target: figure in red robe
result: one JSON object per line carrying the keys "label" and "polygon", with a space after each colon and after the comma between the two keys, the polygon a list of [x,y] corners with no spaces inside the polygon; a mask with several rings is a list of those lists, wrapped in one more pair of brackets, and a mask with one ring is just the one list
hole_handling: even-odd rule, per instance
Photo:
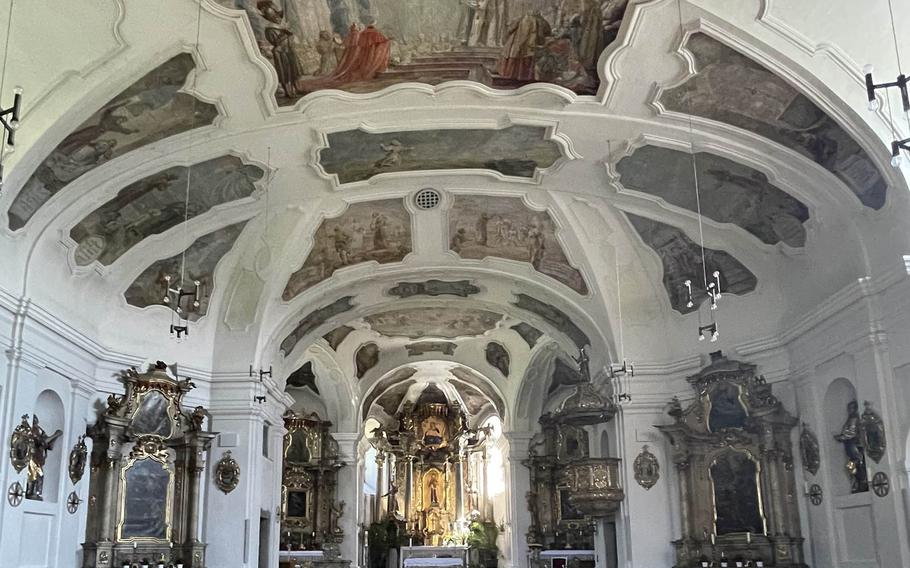
{"label": "figure in red robe", "polygon": [[342,60],[332,77],[337,82],[349,82],[369,80],[374,78],[387,69],[390,58],[391,42],[372,23],[362,30],[356,31],[356,25],[352,25],[351,31],[345,41],[346,48]]}

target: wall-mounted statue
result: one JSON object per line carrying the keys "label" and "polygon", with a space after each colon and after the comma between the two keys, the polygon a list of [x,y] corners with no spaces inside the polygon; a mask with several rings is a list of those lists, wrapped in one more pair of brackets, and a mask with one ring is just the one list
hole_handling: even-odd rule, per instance
{"label": "wall-mounted statue", "polygon": [[59,429],[49,436],[40,425],[37,415],[32,416],[31,426],[28,421],[28,415],[23,415],[21,422],[14,431],[10,440],[10,459],[17,473],[28,467],[28,476],[24,498],[39,501],[43,500],[44,467],[46,463],[48,454],[53,448],[54,442],[63,434]]}
{"label": "wall-mounted statue", "polygon": [[834,436],[835,440],[842,443],[847,457],[845,468],[851,483],[851,493],[858,493],[869,491],[868,478],[866,467],[863,436],[861,419],[858,412],[858,404],[855,400],[848,403],[847,408],[847,418],[839,433]]}
{"label": "wall-mounted statue", "polygon": [[69,456],[69,464],[68,471],[70,479],[74,485],[80,481],[84,474],[87,458],[87,447],[85,443],[85,435],[81,435],[75,445],[72,449]]}
{"label": "wall-mounted statue", "polygon": [[861,417],[861,423],[866,453],[875,463],[879,463],[884,455],[886,448],[886,442],[885,429],[882,420],[878,414],[873,410],[871,401],[864,401],[864,411]]}

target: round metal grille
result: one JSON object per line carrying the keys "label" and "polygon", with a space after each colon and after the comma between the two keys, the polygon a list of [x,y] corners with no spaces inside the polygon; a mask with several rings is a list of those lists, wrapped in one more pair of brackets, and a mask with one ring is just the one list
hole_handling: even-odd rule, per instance
{"label": "round metal grille", "polygon": [[440,193],[433,189],[421,189],[415,196],[415,203],[419,209],[426,210],[433,209],[439,205],[441,198]]}

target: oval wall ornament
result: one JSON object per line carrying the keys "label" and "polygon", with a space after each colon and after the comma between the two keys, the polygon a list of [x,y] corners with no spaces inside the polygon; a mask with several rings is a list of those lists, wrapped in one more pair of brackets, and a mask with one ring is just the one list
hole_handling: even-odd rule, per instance
{"label": "oval wall ornament", "polygon": [[238,462],[232,456],[230,450],[227,450],[217,464],[215,470],[215,484],[221,491],[227,494],[234,490],[239,483],[240,469]]}

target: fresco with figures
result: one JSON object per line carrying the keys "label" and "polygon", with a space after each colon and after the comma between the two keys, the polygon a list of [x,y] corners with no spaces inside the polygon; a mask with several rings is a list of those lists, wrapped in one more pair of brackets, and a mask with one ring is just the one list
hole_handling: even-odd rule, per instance
{"label": "fresco with figures", "polygon": [[289,355],[294,349],[300,341],[310,333],[326,323],[331,319],[354,308],[353,302],[353,296],[345,296],[329,304],[320,307],[306,314],[300,319],[295,327],[283,340],[280,345],[280,351],[285,356]]}
{"label": "fresco with figures", "polygon": [[291,275],[283,293],[283,299],[287,301],[329,277],[337,270],[344,267],[372,261],[382,264],[400,262],[412,249],[410,216],[401,199],[390,199],[352,204],[341,216],[324,220],[314,234],[312,247],[301,268]]}
{"label": "fresco with figures", "polygon": [[8,212],[10,230],[17,230],[25,226],[38,209],[70,183],[97,167],[132,150],[193,128],[211,124],[219,114],[215,106],[198,100],[182,91],[189,76],[195,65],[191,56],[185,53],[177,55],[142,77],[105,104],[62,140],[41,163],[19,191]]}
{"label": "fresco with figures", "polygon": [[223,156],[188,167],[173,167],[144,178],[125,187],[112,199],[91,213],[70,230],[70,236],[77,244],[75,259],[76,265],[85,266],[96,261],[104,265],[110,265],[138,243],[150,236],[163,233],[182,223],[205,213],[214,207],[250,196],[255,189],[255,183],[264,176],[264,171],[256,166],[245,164],[238,157]]}
{"label": "fresco with figures", "polygon": [[[742,295],[753,291],[758,283],[754,274],[728,252],[704,248],[704,264],[701,247],[678,228],[660,222],[626,213],[627,217],[645,244],[654,250],[660,258],[663,269],[663,283],[667,291],[673,309],[683,314],[696,311],[707,298],[704,274],[712,282],[712,272],[720,271],[721,293]],[[688,292],[685,285],[685,280],[691,280],[693,306],[688,308]]]}
{"label": "fresco with figures", "polygon": [[697,73],[682,85],[664,92],[659,101],[667,109],[681,113],[692,114],[727,123],[768,138],[812,160],[839,178],[865,206],[878,210],[885,204],[887,183],[868,154],[835,120],[783,79],[744,55],[700,32],[690,37],[685,46],[695,57]]}
{"label": "fresco with figures", "polygon": [[477,336],[495,328],[504,316],[487,310],[446,307],[434,307],[432,308],[409,308],[379,313],[365,317],[364,320],[372,330],[385,336],[418,339],[424,337],[438,337],[450,339],[468,336]]}
{"label": "fresco with figures", "polygon": [[771,184],[764,174],[749,167],[716,155],[704,152],[693,155],[687,152],[654,146],[645,146],[635,150],[632,155],[621,159],[615,167],[625,188],[659,197],[670,204],[696,213],[699,209],[694,189],[693,160],[697,171],[701,214],[715,221],[737,225],[767,244],[784,243],[793,247],[802,247],[806,240],[805,222],[809,219],[808,206]]}
{"label": "fresco with figures", "polygon": [[[152,305],[160,305],[167,292],[167,276],[172,277],[172,286],[180,284],[181,275],[183,275],[183,288],[191,290],[195,281],[200,282],[199,308],[192,309],[187,305],[180,305],[188,320],[195,321],[205,315],[214,289],[214,273],[217,265],[223,256],[229,252],[247,222],[241,222],[223,228],[200,237],[182,253],[153,263],[142,272],[124,293],[127,303],[141,308]],[[185,301],[192,301],[188,296]]]}
{"label": "fresco with figures", "polygon": [[580,294],[587,294],[588,288],[581,273],[570,264],[557,237],[555,224],[547,212],[532,210],[525,205],[521,198],[490,196],[457,196],[449,216],[449,235],[450,249],[463,258],[478,259],[497,257],[531,263],[534,269],[564,284]]}
{"label": "fresco with figures", "polygon": [[453,80],[470,80],[499,89],[512,89],[536,82],[554,83],[580,94],[596,94],[599,84],[597,64],[603,51],[615,41],[629,0],[219,0],[223,5],[246,11],[260,51],[275,68],[279,84],[276,94],[279,104],[288,104],[309,93],[323,89],[338,89],[351,92],[373,92],[391,85],[408,82],[436,84]]}
{"label": "fresco with figures", "polygon": [[351,130],[327,134],[328,147],[320,151],[320,165],[327,174],[336,174],[340,184],[362,181],[383,173],[413,171],[469,169],[483,169],[514,177],[533,178],[538,171],[550,167],[562,156],[559,146],[548,138],[548,128],[541,126],[514,125],[503,129],[447,129],[377,133],[368,133],[361,130]]}

